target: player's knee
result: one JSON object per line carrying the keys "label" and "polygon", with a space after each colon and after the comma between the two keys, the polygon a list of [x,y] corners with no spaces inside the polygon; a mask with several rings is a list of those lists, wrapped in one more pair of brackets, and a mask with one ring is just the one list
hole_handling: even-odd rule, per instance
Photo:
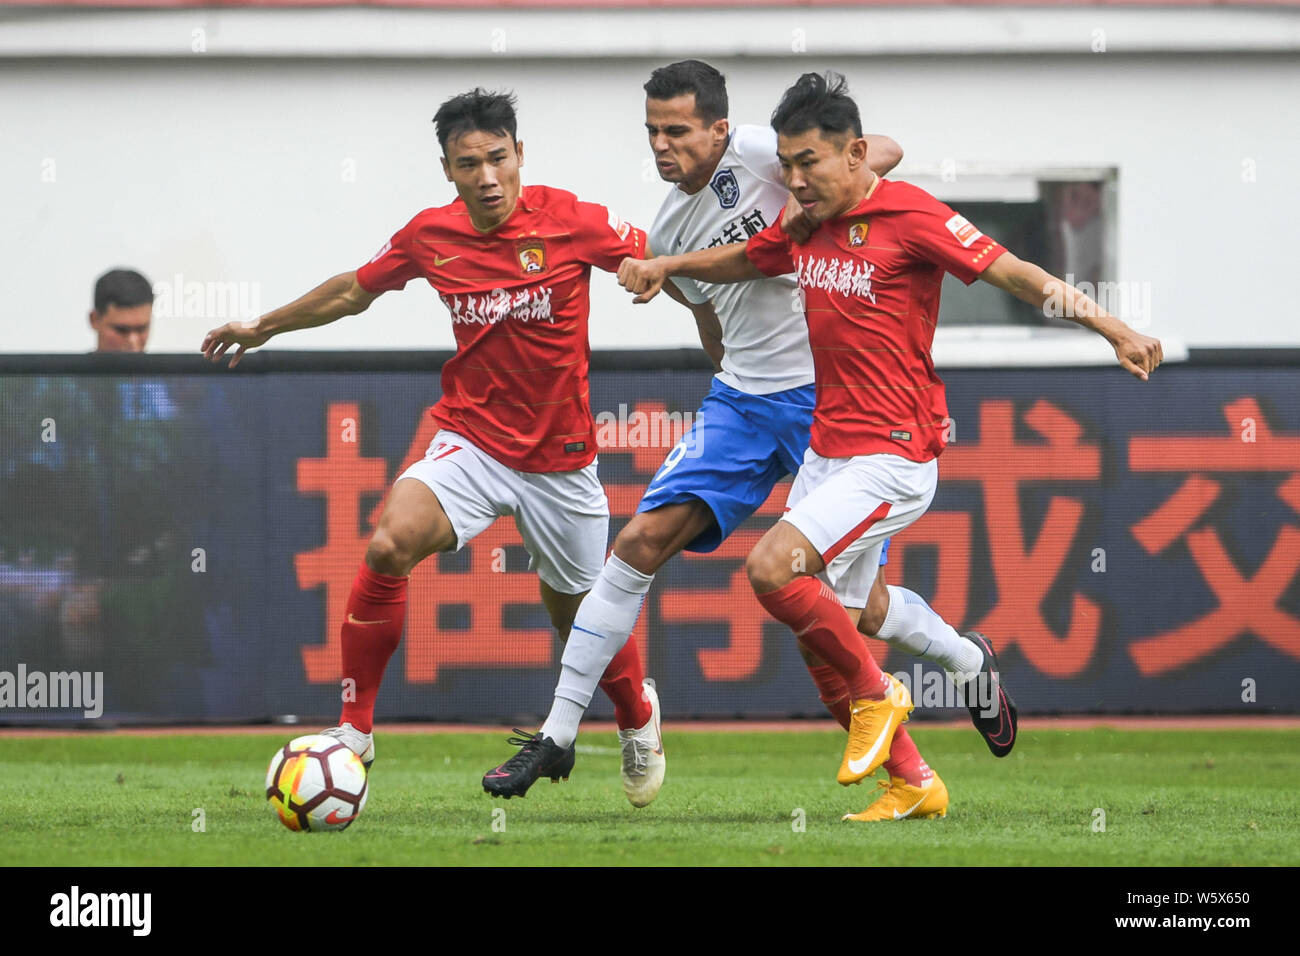
{"label": "player's knee", "polygon": [[777,590],[792,581],[796,575],[791,561],[772,549],[765,547],[760,543],[749,555],[746,561],[746,573],[755,594],[765,594]]}
{"label": "player's knee", "polygon": [[670,555],[663,554],[669,545],[669,537],[650,520],[640,514],[635,516],[616,536],[612,552],[623,561],[644,574],[654,574]]}
{"label": "player's knee", "polygon": [[387,529],[381,528],[372,536],[365,555],[366,564],[375,572],[395,576],[404,576],[410,573],[415,561],[410,549],[402,546]]}

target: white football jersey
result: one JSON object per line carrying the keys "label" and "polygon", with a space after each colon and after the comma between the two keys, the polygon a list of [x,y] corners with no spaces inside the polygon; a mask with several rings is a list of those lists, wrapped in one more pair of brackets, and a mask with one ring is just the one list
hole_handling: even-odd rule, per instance
{"label": "white football jersey", "polygon": [[[779,219],[788,197],[776,154],[777,136],[769,127],[742,125],[732,129],[727,148],[707,186],[691,196],[674,186],[662,204],[650,230],[650,246],[656,255],[678,254],[745,240]],[[714,284],[678,277],[671,279],[692,303],[712,302],[720,320],[725,353],[718,378],[727,385],[750,394],[767,394],[810,384],[815,379],[806,322],[794,274],[731,284]]]}

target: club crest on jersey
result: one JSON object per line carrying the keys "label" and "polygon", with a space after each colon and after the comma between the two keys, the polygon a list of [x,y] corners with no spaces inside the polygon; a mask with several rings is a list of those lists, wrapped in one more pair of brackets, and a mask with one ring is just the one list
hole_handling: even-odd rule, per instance
{"label": "club crest on jersey", "polygon": [[848,227],[847,239],[849,247],[860,247],[865,245],[869,229],[869,221],[864,219],[851,222]]}
{"label": "club crest on jersey", "polygon": [[519,240],[516,244],[517,257],[523,274],[528,275],[538,275],[546,270],[546,251],[544,242],[540,239],[530,238],[529,239]]}
{"label": "club crest on jersey", "polygon": [[722,208],[729,209],[735,207],[740,197],[740,187],[734,173],[729,168],[718,171],[709,184],[718,197]]}

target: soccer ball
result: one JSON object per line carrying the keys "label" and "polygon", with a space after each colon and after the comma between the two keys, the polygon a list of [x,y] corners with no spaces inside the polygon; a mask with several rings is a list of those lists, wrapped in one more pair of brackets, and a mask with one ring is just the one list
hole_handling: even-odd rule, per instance
{"label": "soccer ball", "polygon": [[360,758],[345,744],[335,738],[321,735],[308,735],[292,739],[272,757],[266,776],[266,792],[269,803],[283,824],[293,831],[342,830],[351,824],[363,811],[368,795],[367,772]]}

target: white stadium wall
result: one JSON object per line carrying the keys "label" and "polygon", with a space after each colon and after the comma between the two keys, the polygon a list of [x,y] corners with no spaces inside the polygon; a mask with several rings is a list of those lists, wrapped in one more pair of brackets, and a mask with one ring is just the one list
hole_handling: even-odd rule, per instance
{"label": "white stadium wall", "polygon": [[[1300,346],[1300,324],[1276,292],[1294,272],[1294,233],[1300,225],[1298,18],[1291,10],[809,10],[521,13],[341,9],[322,11],[3,12],[0,16],[0,252],[7,278],[0,304],[0,351],[88,351],[93,343],[86,321],[93,278],[112,265],[137,267],[169,294],[195,281],[233,296],[220,319],[285,303],[327,277],[364,263],[415,211],[453,198],[441,172],[430,118],[441,99],[475,85],[517,90],[526,182],[566,187],[647,227],[665,188],[653,171],[641,126],[642,84],[652,67],[684,56],[705,56],[728,76],[733,122],[763,123],[783,88],[803,71],[833,68],[847,73],[869,128],[895,137],[907,151],[900,178],[942,165],[1118,167],[1117,279],[1150,284],[1153,333],[1194,346]],[[451,348],[451,325],[428,287],[414,282],[358,317],[275,341],[279,349]],[[593,279],[591,339],[595,348],[679,347],[697,343],[689,314],[667,300],[634,308],[609,276]],[[150,351],[192,352],[214,320],[180,296],[156,320]],[[1090,51],[1101,28],[1107,52]]]}

